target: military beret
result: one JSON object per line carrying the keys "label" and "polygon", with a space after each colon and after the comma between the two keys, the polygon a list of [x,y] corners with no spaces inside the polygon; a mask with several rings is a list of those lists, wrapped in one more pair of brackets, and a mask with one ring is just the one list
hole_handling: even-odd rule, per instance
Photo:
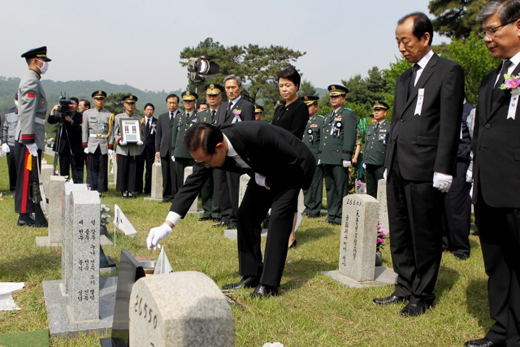
{"label": "military beret", "polygon": [[373,104],[373,108],[374,110],[378,109],[382,109],[387,110],[389,109],[389,105],[386,103],[385,102],[376,100]]}
{"label": "military beret", "polygon": [[261,113],[265,110],[264,109],[263,107],[259,105],[255,105],[255,113]]}
{"label": "military beret", "polygon": [[349,91],[345,86],[341,85],[333,84],[328,87],[329,92],[330,96],[339,96],[346,95]]}
{"label": "military beret", "polygon": [[43,60],[48,62],[52,60],[51,59],[47,57],[47,48],[48,47],[44,46],[43,47],[35,48],[30,50],[26,52],[21,55],[22,58],[39,58]]}
{"label": "military beret", "polygon": [[96,91],[92,93],[92,98],[101,98],[103,99],[107,97],[107,93],[103,91]]}
{"label": "military beret", "polygon": [[220,94],[224,91],[224,87],[221,86],[221,85],[214,83],[210,83],[205,86],[206,94],[209,95],[216,95]]}
{"label": "military beret", "polygon": [[198,99],[198,94],[197,94],[194,92],[186,91],[181,94],[182,98],[182,100],[187,101],[193,101]]}
{"label": "military beret", "polygon": [[134,103],[138,101],[138,98],[134,95],[130,95],[132,94],[123,96],[123,102],[126,103]]}
{"label": "military beret", "polygon": [[316,103],[317,104],[318,99],[319,101],[319,97],[317,96],[303,96],[301,98],[307,106],[308,106],[312,105]]}

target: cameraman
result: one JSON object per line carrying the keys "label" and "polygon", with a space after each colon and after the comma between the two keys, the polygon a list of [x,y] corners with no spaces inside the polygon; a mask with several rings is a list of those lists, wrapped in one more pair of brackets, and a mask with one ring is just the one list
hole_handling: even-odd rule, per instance
{"label": "cameraman", "polygon": [[[68,111],[59,112],[60,105],[55,105],[52,109],[48,118],[49,124],[60,123],[57,133],[54,145],[53,150],[59,154],[60,170],[60,176],[70,176],[75,183],[83,183],[84,169],[84,162],[82,144],[82,126],[83,118],[81,113],[77,112],[78,104],[78,98],[72,97],[68,106]],[[73,174],[69,174],[69,168],[70,166]]]}

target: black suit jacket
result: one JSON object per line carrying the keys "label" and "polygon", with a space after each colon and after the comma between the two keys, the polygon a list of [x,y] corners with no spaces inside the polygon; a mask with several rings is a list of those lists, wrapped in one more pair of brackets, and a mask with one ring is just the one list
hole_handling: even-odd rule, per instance
{"label": "black suit jacket", "polygon": [[302,139],[305,128],[309,119],[309,115],[308,106],[304,102],[304,101],[299,98],[287,106],[276,107],[272,122],[273,125],[279,126],[289,131],[298,138]]}
{"label": "black suit jacket", "polygon": [[[241,169],[232,158],[227,157],[220,170],[249,174],[254,182],[256,172],[265,176],[267,185],[273,190],[295,184],[303,189],[307,189],[312,181],[316,165],[313,154],[303,142],[290,134],[287,130],[263,122],[253,121],[246,121],[233,124],[226,124],[219,127],[232,144],[234,148],[240,156],[252,169]],[[203,164],[195,163],[193,174],[188,177],[183,187],[178,191],[172,204],[170,210],[184,216],[207,179],[211,174],[214,168],[206,168]]]}
{"label": "black suit jacket", "polygon": [[[400,172],[404,179],[415,181],[432,181],[434,171],[450,175],[455,175],[455,162],[461,123],[464,95],[464,73],[462,67],[455,62],[442,58],[434,54],[424,69],[416,85],[410,92],[411,96],[407,97],[412,71],[411,67],[398,77],[395,90],[390,134],[385,165],[389,171],[395,163],[394,159],[397,153]],[[421,115],[416,115],[415,111],[420,87],[424,89],[424,100]]]}
{"label": "black suit jacket", "polygon": [[[520,197],[517,192],[520,185],[520,114],[517,103],[515,119],[507,119],[511,94],[509,90],[495,90],[495,100],[492,99],[492,93],[501,65],[484,78],[479,91],[472,148],[474,155],[474,183],[473,202],[476,203],[480,195],[488,205],[498,208],[520,208]],[[513,75],[520,74],[520,66],[516,66]]]}
{"label": "black suit jacket", "polygon": [[[81,113],[75,112],[71,117],[73,123],[68,122],[64,121],[64,126],[67,131],[71,149],[74,156],[81,156],[83,152],[82,143],[82,129],[83,117]],[[69,147],[66,135],[64,131],[60,139],[60,148],[56,149],[56,145],[58,142],[58,138],[61,134],[57,134],[55,144],[54,142],[53,150],[61,154],[65,154],[69,153]],[[49,115],[48,120],[49,124],[54,124],[59,122],[58,114],[53,115]]]}
{"label": "black suit jacket", "polygon": [[254,105],[249,102],[244,100],[242,96],[234,106],[232,110],[228,110],[229,106],[229,101],[219,106],[217,114],[217,125],[227,124],[231,123],[234,117],[234,111],[240,110],[240,117],[242,121],[254,120]]}
{"label": "black suit jacket", "polygon": [[[174,123],[174,118],[170,122],[169,116],[169,112],[160,115],[157,122],[155,144],[155,151],[160,152],[160,156],[164,158],[168,155],[172,145],[171,141],[172,137],[172,131]],[[176,116],[179,114],[178,109],[176,112]]]}
{"label": "black suit jacket", "polygon": [[152,125],[148,131],[147,133],[146,130],[146,123],[148,120],[145,116],[144,119],[144,125],[143,127],[144,131],[143,136],[145,148],[143,152],[144,153],[149,157],[154,155],[155,153],[155,144],[157,129],[157,118],[156,118],[152,116]]}

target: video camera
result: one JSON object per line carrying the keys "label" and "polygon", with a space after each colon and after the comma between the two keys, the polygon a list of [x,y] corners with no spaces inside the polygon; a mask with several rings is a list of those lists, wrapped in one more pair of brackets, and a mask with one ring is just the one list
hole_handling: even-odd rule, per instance
{"label": "video camera", "polygon": [[73,101],[65,96],[61,95],[58,101],[59,103],[57,116],[60,122],[64,122],[64,116],[69,115],[70,115],[70,106]]}
{"label": "video camera", "polygon": [[189,59],[187,67],[188,71],[188,77],[192,82],[197,83],[201,82],[206,78],[210,78],[210,76],[219,72],[220,66],[216,63],[209,61],[213,58],[209,56],[203,56],[199,58],[193,57]]}

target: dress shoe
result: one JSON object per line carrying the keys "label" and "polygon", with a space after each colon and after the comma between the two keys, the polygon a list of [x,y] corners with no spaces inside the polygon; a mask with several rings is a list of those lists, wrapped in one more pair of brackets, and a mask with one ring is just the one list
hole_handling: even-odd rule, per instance
{"label": "dress shoe", "polygon": [[227,229],[237,229],[237,224],[234,222],[230,222],[228,225]]}
{"label": "dress shoe", "polygon": [[202,221],[210,220],[213,218],[210,217],[202,217],[197,220]]}
{"label": "dress shoe", "polygon": [[123,193],[122,191],[122,198],[128,198],[128,191],[124,191]]}
{"label": "dress shoe", "polygon": [[497,347],[506,346],[503,344],[498,344],[488,340],[485,338],[482,339],[474,340],[467,341],[464,345],[464,346],[471,347]]}
{"label": "dress shoe", "polygon": [[215,222],[219,222],[220,220],[220,218],[212,218],[212,221]]}
{"label": "dress shoe", "polygon": [[374,298],[373,301],[375,303],[381,305],[393,304],[407,301],[408,299],[405,297],[400,297],[392,294],[392,295],[382,298]]}
{"label": "dress shoe", "polygon": [[36,220],[34,225],[33,225],[34,227],[43,228],[48,228],[48,224],[47,220],[41,220],[43,221]]}
{"label": "dress shoe", "polygon": [[309,214],[308,217],[309,218],[316,219],[314,218],[319,218],[320,217],[319,213],[318,215],[313,215]]}
{"label": "dress shoe", "polygon": [[408,303],[400,312],[401,316],[406,317],[415,317],[423,314],[431,307],[428,305],[420,305],[412,303]]}
{"label": "dress shoe", "polygon": [[128,194],[128,198],[130,198],[130,199],[134,197],[133,193],[129,191]]}
{"label": "dress shoe", "polygon": [[219,223],[212,226],[215,227],[228,227],[229,225],[229,223],[224,221],[222,221]]}
{"label": "dress shoe", "polygon": [[278,288],[276,287],[259,284],[255,287],[255,288],[253,292],[250,296],[250,297],[255,298],[266,298],[270,296],[277,296],[278,294]]}
{"label": "dress shoe", "polygon": [[464,254],[457,253],[453,253],[453,255],[454,255],[456,259],[461,260],[466,260],[470,257],[468,255]]}
{"label": "dress shoe", "polygon": [[35,222],[33,218],[27,214],[27,215],[22,216],[21,214],[20,216],[17,223],[18,226],[34,226]]}
{"label": "dress shoe", "polygon": [[294,240],[292,244],[288,247],[289,249],[297,247],[297,240]]}
{"label": "dress shoe", "polygon": [[239,282],[225,285],[222,288],[226,290],[232,289],[245,288],[252,288],[258,286],[259,282],[259,278],[257,277],[248,277],[244,276]]}

